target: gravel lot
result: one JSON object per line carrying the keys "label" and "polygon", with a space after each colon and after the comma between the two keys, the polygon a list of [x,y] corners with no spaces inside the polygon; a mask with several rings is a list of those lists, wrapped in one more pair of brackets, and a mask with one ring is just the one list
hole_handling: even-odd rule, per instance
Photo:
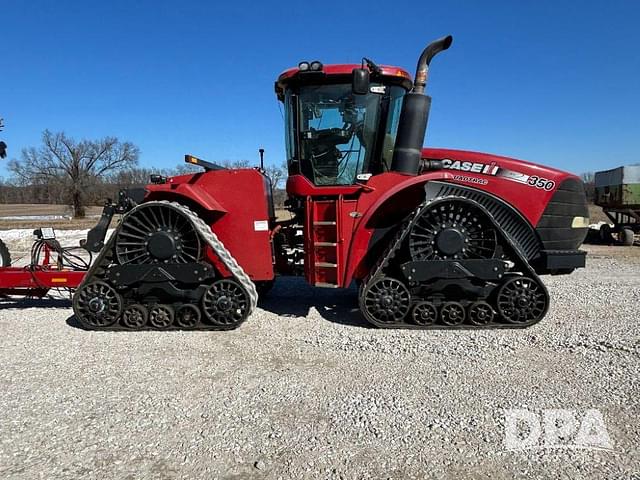
{"label": "gravel lot", "polygon": [[[554,305],[543,323],[526,330],[447,332],[384,331],[367,328],[355,309],[355,293],[311,289],[299,280],[281,280],[267,301],[238,331],[223,333],[174,332],[114,333],[81,331],[74,324],[68,302],[31,303],[19,309],[8,303],[0,308],[0,478],[45,478],[399,478],[640,478],[639,368],[640,248],[590,247],[589,267],[568,277],[546,277]],[[539,449],[515,452],[504,450],[504,409],[526,408],[538,413],[550,408],[597,409],[602,413],[614,451]]]}

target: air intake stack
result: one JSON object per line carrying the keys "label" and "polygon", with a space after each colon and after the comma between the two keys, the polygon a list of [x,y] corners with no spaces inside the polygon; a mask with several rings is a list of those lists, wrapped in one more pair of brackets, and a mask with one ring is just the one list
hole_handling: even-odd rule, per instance
{"label": "air intake stack", "polygon": [[421,152],[423,145],[431,102],[431,97],[425,94],[425,90],[430,62],[439,53],[447,49],[451,46],[453,38],[449,35],[441,38],[429,44],[422,53],[418,62],[413,89],[405,95],[401,112],[392,163],[391,170],[411,175],[417,175],[421,159]]}

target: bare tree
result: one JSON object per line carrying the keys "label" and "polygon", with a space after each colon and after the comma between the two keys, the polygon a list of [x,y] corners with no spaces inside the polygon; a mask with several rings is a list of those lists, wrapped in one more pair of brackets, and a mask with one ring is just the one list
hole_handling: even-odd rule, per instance
{"label": "bare tree", "polygon": [[287,172],[286,165],[279,167],[275,165],[269,165],[265,167],[265,173],[267,177],[271,180],[272,186],[275,190],[276,189],[280,188],[282,182],[287,176]]}
{"label": "bare tree", "polygon": [[236,160],[232,161],[226,160],[222,162],[222,166],[226,167],[227,168],[234,169],[251,168],[251,165],[252,166],[248,160]]}
{"label": "bare tree", "polygon": [[85,213],[85,190],[89,188],[104,176],[134,166],[138,161],[139,149],[130,142],[120,142],[116,137],[108,137],[98,140],[85,140],[77,141],[61,133],[55,133],[45,130],[42,136],[42,147],[23,149],[21,161],[12,160],[9,164],[9,168],[23,184],[49,184],[62,183],[68,190],[68,200],[72,206],[75,217],[83,217]]}

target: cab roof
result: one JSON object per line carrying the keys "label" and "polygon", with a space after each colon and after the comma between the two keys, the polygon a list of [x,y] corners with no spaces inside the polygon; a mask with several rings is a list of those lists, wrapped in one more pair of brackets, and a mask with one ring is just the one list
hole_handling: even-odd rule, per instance
{"label": "cab roof", "polygon": [[[283,97],[284,89],[290,86],[306,83],[318,84],[319,83],[338,83],[349,81],[352,74],[353,69],[362,68],[362,64],[332,64],[328,65],[323,65],[322,71],[302,71],[297,67],[289,68],[280,74],[275,84],[275,89],[279,99]],[[383,75],[379,76],[371,74],[372,81],[381,80],[385,83],[396,84],[400,85],[409,90],[412,85],[412,77],[407,71],[399,67],[384,65],[379,65]]]}

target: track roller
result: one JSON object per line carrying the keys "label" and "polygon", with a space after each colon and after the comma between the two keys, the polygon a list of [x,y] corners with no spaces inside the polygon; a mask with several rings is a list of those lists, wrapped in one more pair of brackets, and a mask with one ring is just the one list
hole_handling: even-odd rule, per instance
{"label": "track roller", "polygon": [[446,302],[441,308],[440,315],[440,319],[445,325],[452,326],[459,325],[463,323],[465,319],[465,310],[462,304],[453,301],[451,302]]}
{"label": "track roller", "polygon": [[171,306],[167,305],[155,305],[150,309],[149,316],[149,324],[153,327],[159,329],[164,329],[168,328],[172,325],[174,318],[174,310]]}
{"label": "track roller", "polygon": [[438,316],[438,312],[436,306],[432,303],[427,301],[423,301],[418,303],[413,307],[411,315],[413,320],[415,324],[422,326],[428,326],[432,325],[437,322]]}
{"label": "track roller", "polygon": [[122,298],[111,286],[104,282],[100,281],[93,281],[81,287],[74,296],[73,301],[73,308],[79,320],[85,327],[94,328],[108,327],[117,321],[122,312]]}
{"label": "track roller", "polygon": [[131,329],[140,329],[144,327],[147,323],[149,315],[147,308],[142,305],[138,304],[134,304],[125,308],[121,321],[124,326]]}
{"label": "track roller", "polygon": [[195,305],[191,304],[184,304],[177,309],[175,315],[176,323],[179,327],[188,328],[193,328],[197,326],[200,321],[201,316],[199,308]]}
{"label": "track roller", "polygon": [[494,316],[494,311],[492,307],[487,302],[483,301],[478,301],[471,304],[468,308],[467,312],[467,316],[468,320],[471,324],[481,326],[490,324],[493,320]]}

